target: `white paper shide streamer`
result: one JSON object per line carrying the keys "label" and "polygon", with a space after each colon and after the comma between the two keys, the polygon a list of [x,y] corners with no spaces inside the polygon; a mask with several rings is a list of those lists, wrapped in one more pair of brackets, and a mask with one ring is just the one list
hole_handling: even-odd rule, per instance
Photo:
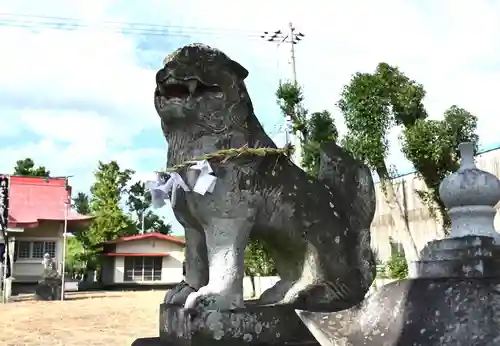
{"label": "white paper shide streamer", "polygon": [[[153,208],[160,208],[164,206],[169,196],[172,207],[175,205],[176,197],[176,192],[178,188],[182,188],[185,192],[190,191],[190,189],[179,174],[176,172],[171,172],[167,180],[162,174],[157,173],[157,179],[154,181],[148,181],[145,187],[151,191]],[[190,169],[201,171],[193,188],[193,192],[203,195],[207,192],[213,192],[217,178],[210,173],[214,172],[207,160],[195,161]]]}
{"label": "white paper shide streamer", "polygon": [[193,188],[193,191],[202,195],[208,192],[212,193],[214,189],[217,178],[211,174],[213,171],[210,165],[207,160],[197,161],[196,160],[195,164],[190,167],[190,169],[201,171]]}

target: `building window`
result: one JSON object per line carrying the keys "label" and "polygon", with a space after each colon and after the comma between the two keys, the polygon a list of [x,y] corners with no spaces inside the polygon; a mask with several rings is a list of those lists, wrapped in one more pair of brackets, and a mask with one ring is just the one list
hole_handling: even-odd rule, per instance
{"label": "building window", "polygon": [[137,282],[146,281],[161,281],[162,257],[125,257],[125,266],[124,281],[130,282],[133,281]]}
{"label": "building window", "polygon": [[43,259],[44,254],[47,253],[54,259],[56,255],[56,241],[17,241],[16,258],[21,259]]}
{"label": "building window", "polygon": [[19,244],[18,245],[16,253],[17,254],[17,258],[30,258],[30,242],[22,241],[17,243]]}

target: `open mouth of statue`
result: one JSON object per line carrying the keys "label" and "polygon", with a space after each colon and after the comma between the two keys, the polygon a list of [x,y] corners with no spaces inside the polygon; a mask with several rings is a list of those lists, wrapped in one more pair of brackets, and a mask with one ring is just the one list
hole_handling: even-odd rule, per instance
{"label": "open mouth of statue", "polygon": [[160,109],[170,103],[180,103],[186,101],[192,97],[198,97],[210,92],[221,92],[221,88],[217,86],[208,86],[196,79],[180,80],[170,77],[157,84],[156,92],[155,92]]}

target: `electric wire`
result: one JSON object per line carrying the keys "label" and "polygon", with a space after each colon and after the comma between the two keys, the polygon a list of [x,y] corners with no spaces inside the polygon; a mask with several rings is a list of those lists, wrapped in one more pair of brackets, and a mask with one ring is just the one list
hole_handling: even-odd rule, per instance
{"label": "electric wire", "polygon": [[262,32],[251,30],[241,30],[225,28],[208,28],[189,26],[170,25],[150,24],[138,22],[128,22],[106,21],[92,22],[74,18],[42,16],[5,13],[0,13],[0,27],[13,27],[29,29],[49,29],[69,31],[86,28],[93,29],[97,28],[121,34],[130,34],[150,36],[173,36],[178,37],[207,36],[226,39],[230,38],[239,39],[244,38],[252,40],[263,40]]}
{"label": "electric wire", "polygon": [[[75,18],[7,13],[0,13],[0,27],[8,27],[37,30],[38,29],[49,29],[65,31],[74,31],[80,29],[99,29],[125,35],[164,36],[184,37],[189,38],[193,36],[209,36],[212,38],[228,38],[256,40],[263,41],[264,37],[261,32],[253,30],[241,30],[222,28],[206,28],[190,26],[150,24],[138,22],[127,22],[109,21],[91,22]],[[271,138],[272,138],[283,132],[287,122],[280,118],[274,125],[270,127],[268,132]],[[276,78],[281,82],[279,67],[279,55],[278,53],[281,41],[276,46],[276,53],[277,57],[276,66]],[[275,34],[275,38],[281,39],[284,43],[286,36],[282,34]],[[271,42],[276,41],[265,40]]]}
{"label": "electric wire", "polygon": [[[141,22],[133,22],[111,21],[101,21],[98,23],[105,24],[112,24],[126,26],[134,25],[138,26],[158,28],[166,29],[199,30],[221,31],[225,31],[247,33],[260,34],[261,36],[262,32],[254,30],[235,29],[221,28],[214,28],[216,27],[206,28],[190,26],[170,25],[153,24]],[[93,21],[87,21],[80,19],[76,18],[62,17],[46,16],[36,15],[16,14],[12,13],[0,13],[0,17],[28,18],[41,19],[55,20],[61,22],[79,22],[83,23],[85,22],[96,23]]]}

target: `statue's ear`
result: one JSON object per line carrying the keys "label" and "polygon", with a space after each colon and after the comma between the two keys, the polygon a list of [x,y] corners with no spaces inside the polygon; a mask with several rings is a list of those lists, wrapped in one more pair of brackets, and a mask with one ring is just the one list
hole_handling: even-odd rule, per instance
{"label": "statue's ear", "polygon": [[229,67],[231,71],[233,71],[241,80],[245,80],[249,73],[248,72],[242,65],[237,62],[233,60],[229,59],[228,64]]}

